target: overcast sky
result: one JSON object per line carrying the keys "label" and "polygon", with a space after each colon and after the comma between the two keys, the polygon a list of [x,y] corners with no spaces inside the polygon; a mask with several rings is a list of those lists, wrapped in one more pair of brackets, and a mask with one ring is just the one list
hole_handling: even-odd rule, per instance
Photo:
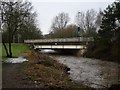
{"label": "overcast sky", "polygon": [[95,11],[99,11],[100,7],[103,10],[104,9],[115,0],[96,0],[98,1],[94,0],[28,0],[32,2],[34,9],[34,11],[36,11],[38,15],[37,20],[38,20],[37,24],[38,22],[38,27],[40,28],[43,33],[44,34],[45,34],[49,33],[50,27],[52,23],[51,23],[53,19],[57,14],[58,16],[58,13],[64,12],[69,14],[70,20],[69,24],[72,23],[74,23],[75,16],[78,11],[86,11],[92,9],[97,10]]}

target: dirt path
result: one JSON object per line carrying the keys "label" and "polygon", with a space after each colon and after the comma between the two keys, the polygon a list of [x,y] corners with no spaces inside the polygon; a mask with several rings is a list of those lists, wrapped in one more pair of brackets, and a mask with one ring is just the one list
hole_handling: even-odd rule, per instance
{"label": "dirt path", "polygon": [[2,70],[3,68],[2,75],[2,88],[31,88],[35,86],[31,84],[31,81],[30,83],[27,79],[26,81],[26,76],[22,71],[23,68],[25,64],[21,63],[17,64],[5,64],[5,63],[1,66],[3,67]]}

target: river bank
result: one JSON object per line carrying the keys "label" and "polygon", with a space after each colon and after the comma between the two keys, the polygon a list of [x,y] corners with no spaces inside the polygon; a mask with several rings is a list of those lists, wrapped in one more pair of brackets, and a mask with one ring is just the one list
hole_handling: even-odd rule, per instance
{"label": "river bank", "polygon": [[84,88],[89,89],[93,89],[85,85],[81,84],[77,84],[73,82],[69,79],[67,72],[66,74],[67,68],[67,67],[61,64],[57,63],[57,61],[53,60],[53,59],[46,55],[34,52],[27,54],[27,56],[24,56],[30,61],[26,62],[17,64],[10,64],[3,63],[3,90],[6,88],[36,88],[50,90],[55,89],[66,90],[79,89]]}
{"label": "river bank", "polygon": [[59,52],[56,52],[52,50],[44,50],[40,52],[45,53],[47,54],[53,58],[55,58],[58,62],[63,64],[70,68],[69,74],[70,73],[69,77],[75,82],[80,83],[84,83],[84,84],[94,88],[109,88],[113,85],[115,84],[119,84],[120,86],[120,64],[113,62],[100,60],[98,59],[87,58],[81,57],[77,57],[73,55],[69,55],[68,53],[64,54]]}
{"label": "river bank", "polygon": [[[49,49],[45,51],[40,51],[42,52],[37,51],[29,52],[22,54],[20,54],[28,60],[30,61],[18,64],[10,64],[3,63],[3,88],[39,88],[43,89],[49,88],[66,89],[70,90],[71,89],[75,88],[79,89],[84,88],[90,89],[97,88],[109,88],[114,84],[119,84],[120,80],[119,75],[120,77],[120,66],[116,63],[106,61],[102,61],[97,59],[94,59],[79,57],[68,55],[57,53],[54,51],[50,52],[52,54],[49,54]],[[69,75],[67,74],[68,72],[69,74]]]}

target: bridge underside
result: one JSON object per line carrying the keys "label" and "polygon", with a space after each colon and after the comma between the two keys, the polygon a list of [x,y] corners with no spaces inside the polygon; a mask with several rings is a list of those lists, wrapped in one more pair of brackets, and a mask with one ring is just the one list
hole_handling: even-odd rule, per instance
{"label": "bridge underside", "polygon": [[38,50],[43,49],[50,49],[64,53],[72,54],[76,56],[82,56],[86,48],[86,46],[84,45],[34,45],[34,49],[38,49],[36,50],[40,49]]}

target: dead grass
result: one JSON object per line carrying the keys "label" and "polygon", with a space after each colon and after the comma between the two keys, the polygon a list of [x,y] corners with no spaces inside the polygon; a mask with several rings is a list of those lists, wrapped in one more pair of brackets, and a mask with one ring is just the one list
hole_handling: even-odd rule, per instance
{"label": "dead grass", "polygon": [[29,61],[24,70],[25,70],[26,76],[27,74],[27,79],[28,79],[36,83],[37,86],[39,87],[40,84],[44,85],[44,88],[51,88],[49,87],[56,88],[67,89],[72,90],[74,87],[74,89],[79,88],[89,88],[86,86],[81,84],[77,84],[73,82],[69,79],[67,72],[66,74],[67,67],[62,64],[58,63],[57,61],[50,57],[44,54],[33,51],[31,53],[27,55],[27,58]]}

